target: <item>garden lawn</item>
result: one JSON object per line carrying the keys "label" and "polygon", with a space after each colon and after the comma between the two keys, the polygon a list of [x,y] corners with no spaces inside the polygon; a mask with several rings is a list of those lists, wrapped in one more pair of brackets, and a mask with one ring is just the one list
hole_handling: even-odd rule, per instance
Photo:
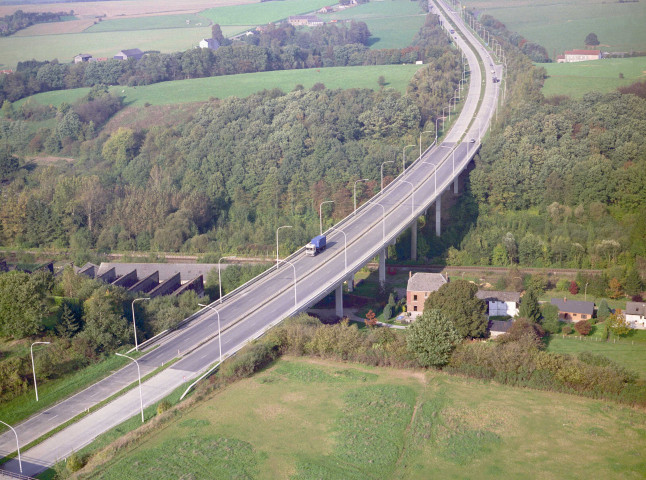
{"label": "garden lawn", "polygon": [[[616,89],[622,86],[626,86],[638,81],[646,81],[646,56],[620,59],[606,59],[585,62],[553,64],[536,64],[546,69],[547,75],[542,92],[545,96],[562,95],[567,95],[574,98],[581,98],[586,92],[595,91],[605,93]],[[622,73],[624,78],[619,78]]]}
{"label": "garden lawn", "polygon": [[142,478],[173,479],[177,478],[340,479],[427,479],[432,471],[434,478],[463,478],[478,479],[527,478],[540,464],[540,477],[565,479],[586,478],[623,479],[644,478],[646,463],[642,454],[646,446],[646,413],[625,407],[574,396],[501,386],[439,373],[376,368],[310,359],[285,358],[253,377],[235,383],[189,410],[180,413],[162,428],[147,435],[135,445],[123,448],[116,457],[83,478],[102,479]]}
{"label": "garden lawn", "polygon": [[[144,86],[133,87],[119,86],[111,87],[111,92],[124,98],[124,103],[128,105],[143,106],[147,103],[151,105],[160,105],[206,101],[212,98],[245,97],[264,89],[278,88],[286,92],[293,90],[296,85],[302,85],[306,88],[310,88],[316,83],[323,83],[328,89],[345,88],[364,88],[379,89],[378,78],[384,75],[388,88],[393,88],[403,93],[420,65],[385,65],[381,66],[338,67],[315,69],[286,70],[222,76],[165,82]],[[72,103],[89,92],[88,87],[78,89],[47,92],[28,97],[33,101],[43,104],[59,105],[63,102]],[[16,102],[16,108],[29,99],[24,99]]]}
{"label": "garden lawn", "polygon": [[[557,353],[570,354],[575,356],[580,352],[588,352],[602,355],[622,366],[628,370],[638,374],[640,379],[646,381],[646,342],[641,334],[635,338],[627,337],[621,338],[614,342],[612,338],[608,341],[603,341],[597,336],[579,338],[573,335],[563,337],[562,335],[556,334],[551,337],[546,351]],[[601,331],[604,326],[597,326],[597,330]]]}

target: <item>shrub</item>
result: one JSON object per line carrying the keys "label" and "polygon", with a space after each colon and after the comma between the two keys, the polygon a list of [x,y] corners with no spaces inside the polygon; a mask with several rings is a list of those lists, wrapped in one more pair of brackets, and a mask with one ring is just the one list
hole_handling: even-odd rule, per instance
{"label": "shrub", "polygon": [[591,325],[588,321],[584,320],[580,321],[575,323],[574,328],[580,335],[586,336],[590,334],[592,329]]}
{"label": "shrub", "polygon": [[542,317],[541,324],[544,330],[549,333],[558,333],[560,329],[560,322],[558,314],[559,312],[557,305],[547,304],[543,304],[541,308]]}
{"label": "shrub", "polygon": [[568,290],[570,285],[570,281],[566,279],[561,279],[557,282],[556,287],[556,289],[563,292]]}
{"label": "shrub", "polygon": [[567,325],[562,328],[562,333],[566,334],[567,335],[571,334],[573,330],[571,326],[569,325]]}
{"label": "shrub", "polygon": [[579,288],[576,282],[577,281],[571,281],[571,282],[568,289],[571,294],[574,295],[578,294],[579,290]]}
{"label": "shrub", "polygon": [[83,467],[85,463],[85,459],[80,455],[76,452],[74,452],[65,460],[66,467],[69,472],[73,473],[79,470]]}
{"label": "shrub", "polygon": [[160,415],[171,408],[171,403],[167,400],[163,400],[157,404],[157,415]]}

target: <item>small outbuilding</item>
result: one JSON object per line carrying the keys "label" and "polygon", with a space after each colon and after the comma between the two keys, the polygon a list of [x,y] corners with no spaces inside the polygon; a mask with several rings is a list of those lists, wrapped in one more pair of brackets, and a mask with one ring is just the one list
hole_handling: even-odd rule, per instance
{"label": "small outbuilding", "polygon": [[132,58],[138,60],[143,57],[143,53],[140,49],[136,48],[134,49],[129,49],[123,50],[114,55],[113,59],[126,60]]}

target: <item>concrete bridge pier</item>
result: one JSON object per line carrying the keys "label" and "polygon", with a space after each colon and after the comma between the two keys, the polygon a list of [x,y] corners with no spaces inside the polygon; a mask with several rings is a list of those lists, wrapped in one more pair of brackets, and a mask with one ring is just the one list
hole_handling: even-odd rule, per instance
{"label": "concrete bridge pier", "polygon": [[387,247],[385,247],[380,251],[379,256],[379,270],[378,268],[379,282],[381,286],[385,286],[385,276],[386,272],[385,263],[387,251]]}
{"label": "concrete bridge pier", "polygon": [[458,181],[459,175],[455,177],[454,182],[454,186],[453,184],[454,189],[453,193],[456,194],[458,194]]}
{"label": "concrete bridge pier", "polygon": [[335,290],[335,312],[337,317],[342,318],[343,316],[343,284],[341,283]]}
{"label": "concrete bridge pier", "polygon": [[435,208],[436,212],[435,218],[436,236],[440,237],[441,233],[441,194],[437,196],[435,203]]}
{"label": "concrete bridge pier", "polygon": [[346,278],[348,292],[351,293],[353,292],[354,284],[354,273],[353,273],[349,275],[347,279]]}
{"label": "concrete bridge pier", "polygon": [[411,260],[416,261],[417,259],[417,219],[416,219],[412,222],[411,227]]}

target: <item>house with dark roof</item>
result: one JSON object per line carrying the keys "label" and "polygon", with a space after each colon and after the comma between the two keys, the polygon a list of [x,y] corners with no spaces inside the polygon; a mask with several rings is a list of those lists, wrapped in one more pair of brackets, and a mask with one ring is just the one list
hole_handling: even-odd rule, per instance
{"label": "house with dark roof", "polygon": [[140,49],[137,48],[133,49],[128,49],[120,51],[113,57],[114,59],[125,60],[130,59],[128,58],[133,58],[137,60],[141,59],[143,57],[143,53]]}
{"label": "house with dark roof", "polygon": [[630,327],[636,329],[646,329],[646,302],[626,302],[625,316],[626,320]]}
{"label": "house with dark roof", "polygon": [[593,317],[594,307],[594,303],[585,301],[569,300],[564,297],[563,299],[559,298],[551,298],[551,304],[556,305],[559,310],[559,318],[564,321],[569,322],[577,322],[583,320],[588,320]]}
{"label": "house with dark roof", "polygon": [[488,316],[507,316],[512,317],[517,316],[520,299],[520,295],[518,292],[508,291],[488,291],[480,290],[476,292],[476,297],[486,302],[487,302],[488,312]]}
{"label": "house with dark roof", "polygon": [[420,315],[423,311],[424,307],[424,303],[429,294],[437,290],[443,285],[447,283],[447,279],[439,273],[432,273],[418,272],[413,275],[409,273],[409,280],[407,286],[407,311],[413,316]]}

